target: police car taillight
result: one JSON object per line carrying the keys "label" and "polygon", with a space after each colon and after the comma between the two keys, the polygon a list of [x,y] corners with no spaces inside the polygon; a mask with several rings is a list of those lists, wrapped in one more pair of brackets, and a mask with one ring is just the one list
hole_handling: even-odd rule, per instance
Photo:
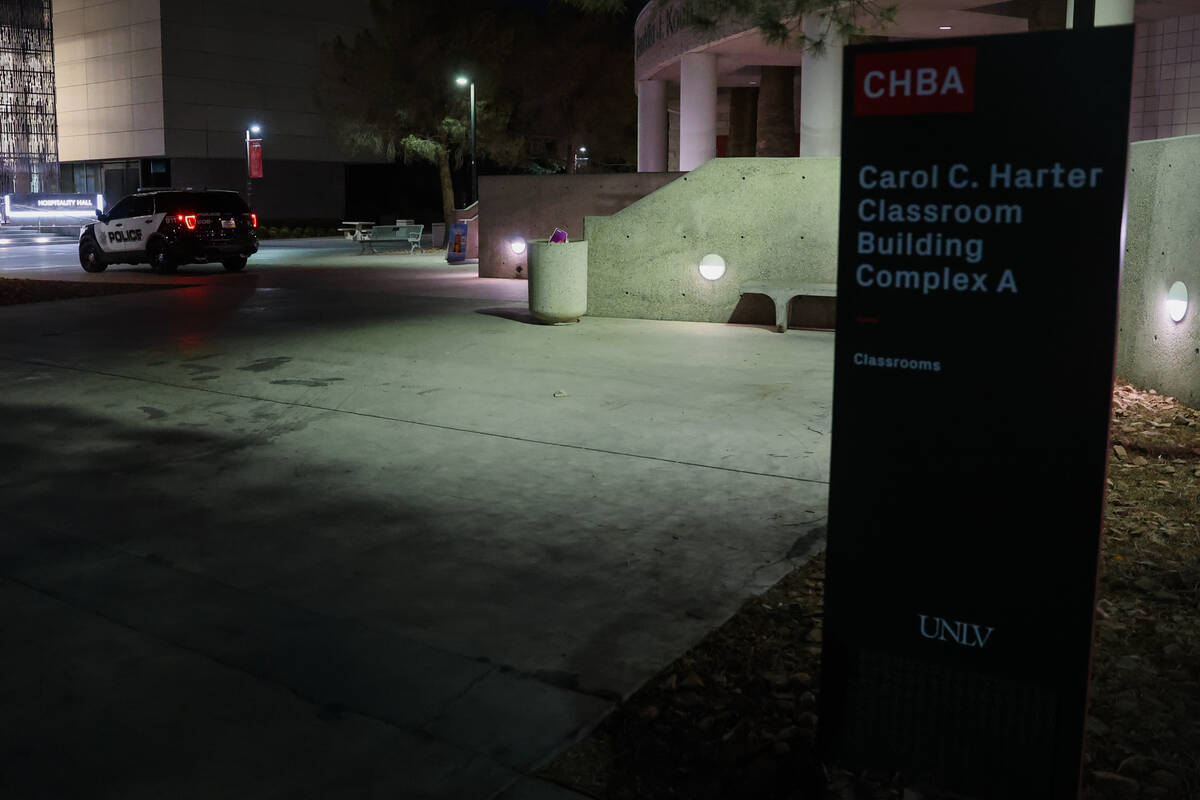
{"label": "police car taillight", "polygon": [[176,217],[177,221],[183,222],[188,230],[195,230],[197,222],[197,217],[193,214],[178,214]]}
{"label": "police car taillight", "polygon": [[257,214],[251,211],[250,216],[251,220],[251,224],[253,228],[257,228]]}

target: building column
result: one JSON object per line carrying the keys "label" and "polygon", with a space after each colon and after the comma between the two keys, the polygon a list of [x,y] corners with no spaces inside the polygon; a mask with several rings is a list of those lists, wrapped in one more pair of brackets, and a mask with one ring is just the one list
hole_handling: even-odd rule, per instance
{"label": "building column", "polygon": [[716,156],[717,85],[716,76],[716,55],[709,53],[688,53],[681,56],[680,109],[680,171],[689,171],[700,166]]}
{"label": "building column", "polygon": [[659,80],[643,80],[637,82],[638,102],[638,172],[661,172],[667,170],[668,126],[668,114],[666,94],[666,82]]}
{"label": "building column", "polygon": [[804,157],[840,155],[841,133],[843,42],[830,27],[828,18],[813,13],[802,18],[806,37],[815,38],[825,35],[825,50],[818,57],[809,51],[805,52],[801,69],[801,97],[800,110],[801,126],[800,155]]}
{"label": "building column", "polygon": [[[1095,0],[1095,10],[1094,23],[1096,27],[1134,24],[1134,0]],[[1075,0],[1067,0],[1066,27],[1073,29]]]}
{"label": "building column", "polygon": [[760,71],[761,77],[757,116],[757,138],[755,155],[759,157],[794,157],[796,153],[794,88],[794,68],[786,66],[761,66]]}

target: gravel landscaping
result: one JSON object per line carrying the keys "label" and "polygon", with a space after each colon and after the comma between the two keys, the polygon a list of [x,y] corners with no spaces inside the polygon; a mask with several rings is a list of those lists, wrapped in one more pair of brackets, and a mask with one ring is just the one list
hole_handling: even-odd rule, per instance
{"label": "gravel landscaping", "polygon": [[[783,798],[931,800],[962,798],[914,775],[852,774],[820,761],[813,748],[817,718],[824,560],[819,556],[755,599],[622,704],[598,729],[543,770],[544,777],[592,797],[613,800],[656,798]],[[1085,798],[1200,798],[1200,506],[1200,413],[1173,400],[1119,381],[1115,387],[1110,461],[1084,777]]]}

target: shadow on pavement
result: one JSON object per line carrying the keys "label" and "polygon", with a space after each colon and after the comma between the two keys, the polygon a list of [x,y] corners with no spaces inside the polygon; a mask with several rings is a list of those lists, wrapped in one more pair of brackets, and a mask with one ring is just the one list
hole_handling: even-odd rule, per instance
{"label": "shadow on pavement", "polygon": [[[428,511],[397,499],[367,497],[337,463],[291,463],[265,446],[314,422],[322,415],[264,411],[253,426],[230,416],[227,429],[165,427],[171,420],[160,408],[139,407],[147,422],[133,425],[71,407],[0,402],[0,482],[6,501],[0,516],[0,592],[12,600],[0,607],[0,629],[15,635],[0,654],[9,689],[0,693],[0,752],[0,794],[52,796],[123,796],[153,787],[147,796],[186,796],[200,765],[213,792],[264,782],[274,793],[297,781],[296,789],[342,788],[347,770],[373,788],[391,781],[398,797],[430,780],[433,797],[487,796],[574,737],[584,720],[595,721],[608,704],[589,696],[551,688],[558,683],[422,644],[393,630],[377,607],[349,617],[317,591],[311,604],[288,601],[271,579],[296,586],[297,576],[335,573],[324,590],[361,592],[366,582],[377,594],[421,569],[421,550],[406,543],[437,528]],[[434,545],[452,563],[475,545],[448,537]],[[546,566],[524,565],[511,577],[516,586],[534,581]],[[387,555],[373,570],[371,552]],[[424,775],[434,764],[446,774]]]}
{"label": "shadow on pavement", "polygon": [[487,315],[532,325],[540,326],[545,325],[525,309],[510,307],[498,307],[494,308],[483,308],[474,310],[479,314]]}

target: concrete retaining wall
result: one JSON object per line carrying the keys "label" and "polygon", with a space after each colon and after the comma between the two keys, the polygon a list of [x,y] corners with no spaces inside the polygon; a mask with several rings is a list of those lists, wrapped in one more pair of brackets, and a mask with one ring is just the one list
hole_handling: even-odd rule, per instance
{"label": "concrete retaining wall", "polygon": [[526,256],[514,254],[507,243],[516,236],[526,239],[548,238],[556,227],[564,227],[572,240],[583,238],[583,216],[613,214],[678,177],[681,173],[621,173],[535,176],[486,176],[479,179],[480,207],[486,210],[479,219],[479,277],[525,277],[527,273]]}
{"label": "concrete retaining wall", "polygon": [[[769,305],[748,314],[737,290],[745,282],[835,283],[840,158],[716,159],[685,175],[661,173],[645,178],[671,182],[611,216],[586,216],[582,233],[589,242],[588,313],[595,316],[719,322],[771,320]],[[1200,406],[1200,198],[1200,135],[1132,143],[1131,147],[1126,255],[1122,278],[1117,373],[1135,384],[1175,396],[1194,407]],[[601,186],[565,183],[538,187],[539,202],[525,205],[547,215],[536,223],[545,232],[560,224],[578,238],[572,219],[553,221],[553,192],[571,198],[573,210],[601,201],[583,196]],[[515,258],[497,254],[502,235],[527,235],[516,220],[533,219],[514,213],[497,197],[502,222],[493,221],[492,242],[484,249],[500,268],[496,274],[511,276]],[[1189,287],[1188,315],[1179,324],[1169,320],[1164,303],[1169,286],[1178,279]],[[723,255],[728,269],[721,279],[711,282],[699,275],[697,264],[708,252]],[[642,176],[573,176],[573,180],[627,178]],[[501,180],[547,181],[543,178],[494,179],[493,189],[502,190]],[[481,231],[485,241],[489,232],[486,221]]]}
{"label": "concrete retaining wall", "polygon": [[[1117,357],[1117,374],[1139,386],[1177,397],[1192,407],[1200,407],[1200,191],[1200,135],[1131,143],[1126,253],[1122,280]],[[1167,314],[1165,300],[1170,285],[1178,280],[1187,284],[1189,295],[1188,311],[1181,322],[1173,322]]]}
{"label": "concrete retaining wall", "polygon": [[[588,314],[598,316],[718,322],[741,321],[769,322],[775,318],[768,302],[764,320],[761,307],[752,320],[739,312],[739,285],[749,281],[785,281],[793,283],[836,283],[837,226],[840,158],[725,158],[712,160],[613,216],[585,218],[585,234],[589,242]],[[697,270],[702,256],[711,253],[722,255],[728,268],[724,276],[714,282],[703,278]]]}

